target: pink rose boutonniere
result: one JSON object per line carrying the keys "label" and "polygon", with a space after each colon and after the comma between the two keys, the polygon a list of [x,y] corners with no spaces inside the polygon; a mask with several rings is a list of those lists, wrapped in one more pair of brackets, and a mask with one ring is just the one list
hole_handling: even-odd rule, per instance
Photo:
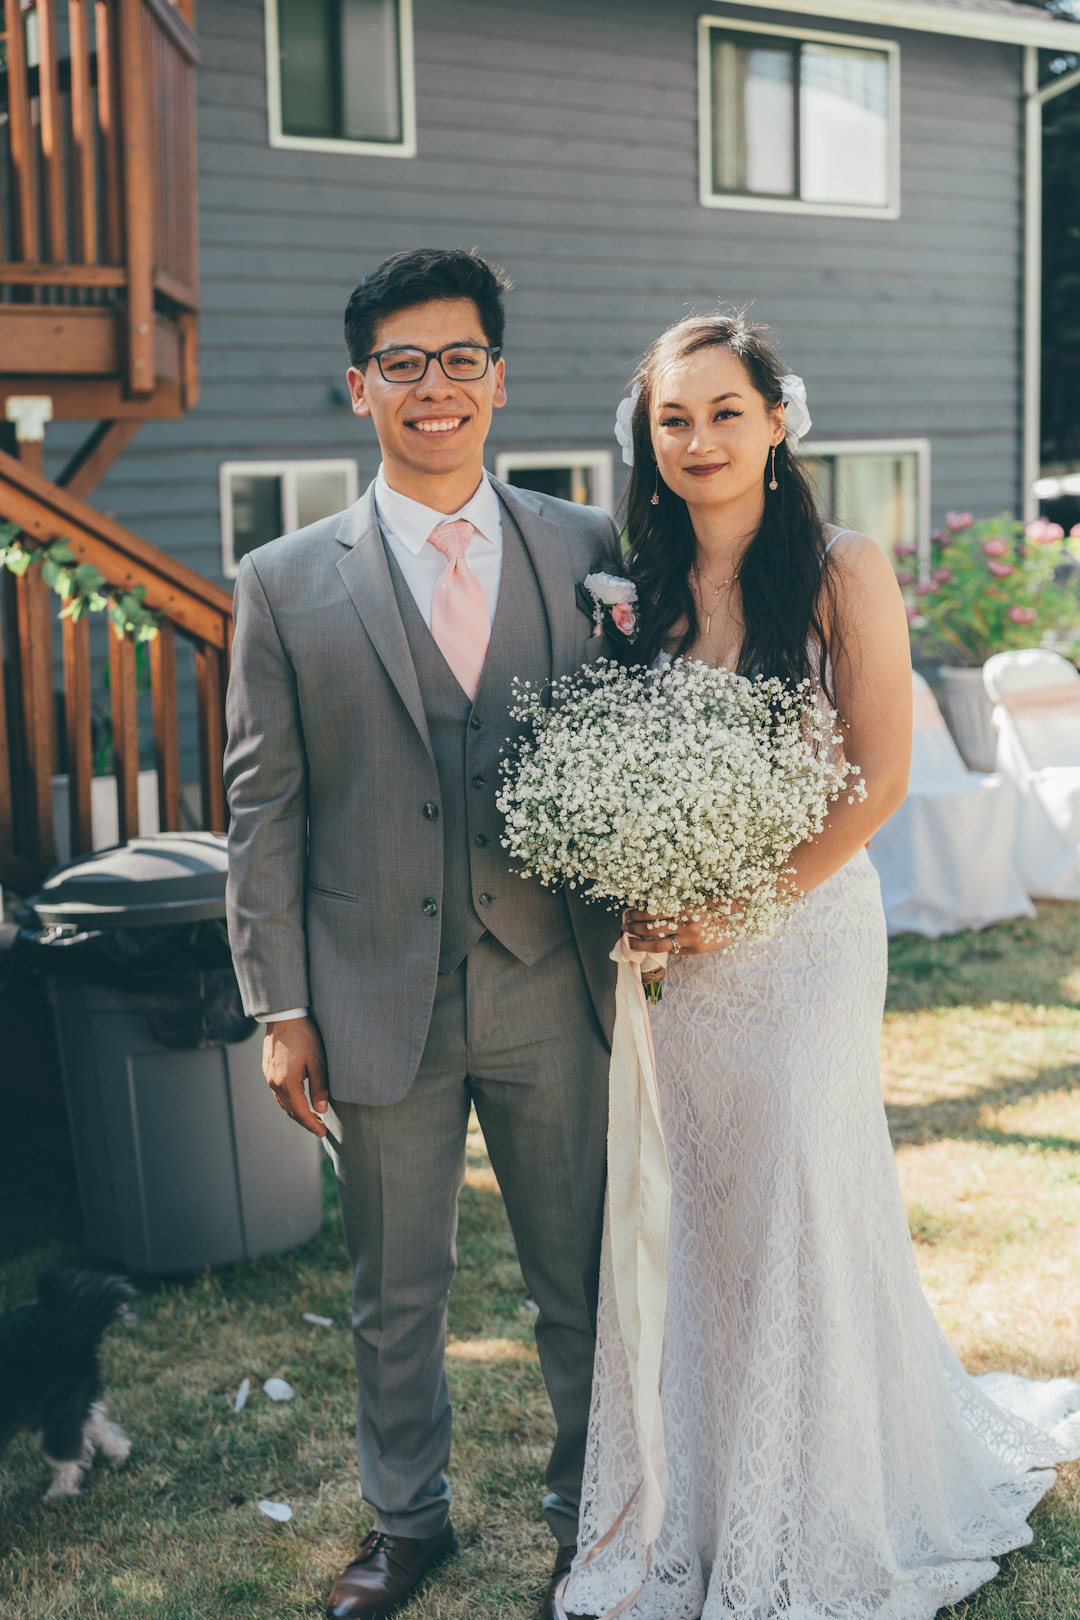
{"label": "pink rose boutonniere", "polygon": [[632,645],[638,630],[637,602],[638,594],[634,582],[624,575],[618,575],[597,566],[577,588],[578,604],[598,628]]}

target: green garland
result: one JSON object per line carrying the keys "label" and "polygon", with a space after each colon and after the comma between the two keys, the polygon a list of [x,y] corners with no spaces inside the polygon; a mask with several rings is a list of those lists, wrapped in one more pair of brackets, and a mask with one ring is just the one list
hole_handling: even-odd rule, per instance
{"label": "green garland", "polygon": [[77,621],[88,612],[107,612],[117,637],[132,636],[138,642],[150,641],[158,634],[160,617],[145,605],[145,586],[137,585],[128,590],[110,587],[99,570],[91,564],[79,563],[69,542],[62,538],[39,545],[28,545],[20,538],[21,532],[16,524],[0,523],[0,567],[20,577],[32,566],[40,567],[42,580],[65,602],[59,617]]}

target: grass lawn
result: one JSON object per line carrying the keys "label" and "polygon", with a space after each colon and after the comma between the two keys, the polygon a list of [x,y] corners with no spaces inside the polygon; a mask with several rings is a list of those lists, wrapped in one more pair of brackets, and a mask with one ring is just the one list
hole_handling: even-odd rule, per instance
{"label": "grass lawn", "polygon": [[[146,1290],[137,1305],[138,1326],[113,1331],[105,1359],[111,1407],[135,1440],[132,1459],[120,1473],[98,1465],[82,1497],[41,1505],[50,1472],[28,1439],[19,1438],[0,1461],[0,1613],[4,1620],[282,1620],[320,1615],[326,1586],[370,1526],[355,1488],[346,1263],[330,1177],[323,1234],[300,1253]],[[948,1336],[972,1371],[1003,1367],[1042,1377],[1080,1371],[1080,906],[1044,906],[1038,920],[935,944],[907,938],[894,943],[883,1051],[886,1094],[902,1180],[925,1286]],[[476,1133],[461,1214],[460,1273],[452,1300],[448,1359],[457,1415],[453,1476],[460,1557],[407,1612],[410,1620],[535,1620],[552,1546],[537,1507],[551,1426],[531,1339],[531,1317],[497,1189]],[[0,1153],[0,1310],[30,1296],[34,1267],[45,1259],[80,1260],[79,1225],[61,1117],[35,1098],[32,1083],[7,1099]],[[1035,1544],[1005,1560],[999,1581],[953,1611],[953,1620],[1060,1620],[1080,1616],[1080,1467],[1074,1465],[1034,1516]],[[245,1375],[258,1387],[271,1374],[288,1378],[298,1393],[290,1404],[273,1404],[259,1393],[235,1416],[232,1398]],[[288,1501],[296,1516],[282,1527],[257,1513],[261,1497]],[[333,1318],[332,1331],[303,1321],[305,1310]]]}

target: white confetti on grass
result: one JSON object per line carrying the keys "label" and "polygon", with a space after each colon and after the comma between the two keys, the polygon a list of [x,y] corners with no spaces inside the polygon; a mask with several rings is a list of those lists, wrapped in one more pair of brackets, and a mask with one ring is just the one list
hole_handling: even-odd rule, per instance
{"label": "white confetti on grass", "polygon": [[272,1377],[265,1380],[262,1387],[267,1396],[273,1401],[287,1401],[294,1398],[295,1392],[293,1388],[288,1382],[280,1378]]}
{"label": "white confetti on grass", "polygon": [[243,1409],[247,1402],[251,1388],[251,1383],[250,1379],[245,1377],[240,1385],[235,1397],[234,1404],[234,1412],[238,1413]]}
{"label": "white confetti on grass", "polygon": [[275,1522],[284,1523],[292,1519],[294,1510],[286,1504],[265,1499],[261,1499],[258,1504],[259,1511]]}
{"label": "white confetti on grass", "polygon": [[309,1312],[303,1313],[303,1319],[308,1322],[322,1327],[329,1328],[333,1327],[333,1320],[327,1317]]}

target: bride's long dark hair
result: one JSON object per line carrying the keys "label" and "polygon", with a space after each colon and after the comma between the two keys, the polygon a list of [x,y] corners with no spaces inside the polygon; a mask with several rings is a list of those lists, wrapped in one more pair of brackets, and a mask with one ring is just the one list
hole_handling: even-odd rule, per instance
{"label": "bride's long dark hair", "polygon": [[[651,662],[663,647],[684,655],[699,635],[698,606],[689,580],[697,546],[687,504],[658,479],[650,428],[650,404],[657,376],[672,362],[713,346],[727,349],[742,361],[752,385],[770,410],[781,404],[784,366],[764,328],[751,324],[741,312],[687,316],[665,331],[647,352],[633,380],[640,390],[632,416],[634,462],[624,508],[629,568],[639,591],[639,631],[633,647],[634,661]],[[776,451],[777,491],[769,490],[770,464],[763,466],[764,515],[742,558],[738,577],[745,630],[737,672],[796,681],[812,677],[830,693],[827,620],[835,626],[833,575],[825,549],[826,537],[813,486],[791,441],[786,438]],[[656,489],[660,504],[650,504]]]}

